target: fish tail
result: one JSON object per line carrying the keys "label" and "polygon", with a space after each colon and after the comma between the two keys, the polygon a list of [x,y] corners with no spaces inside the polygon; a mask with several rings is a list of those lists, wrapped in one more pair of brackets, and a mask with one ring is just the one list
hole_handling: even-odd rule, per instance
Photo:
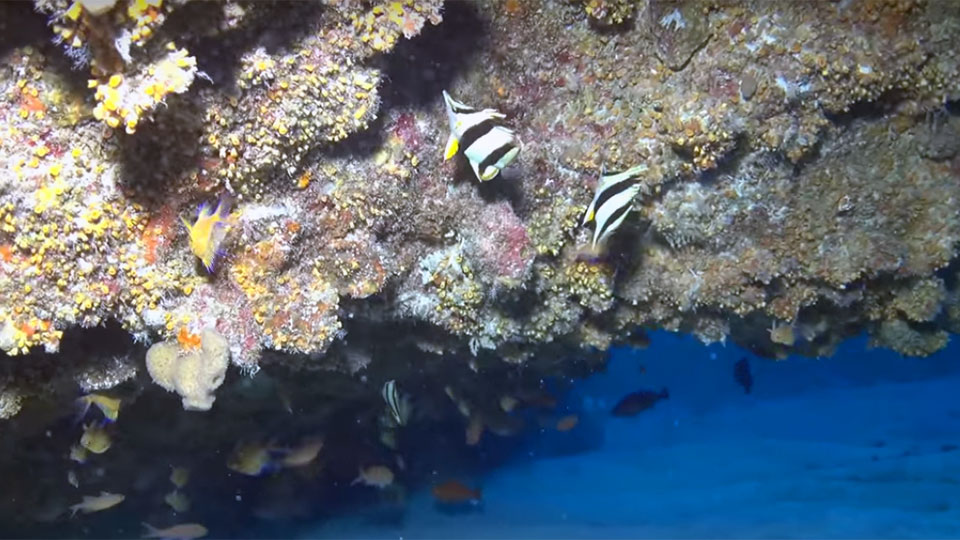
{"label": "fish tail", "polygon": [[226,219],[230,214],[230,212],[234,204],[235,199],[233,195],[228,192],[220,196],[214,214],[222,219]]}
{"label": "fish tail", "polygon": [[647,164],[639,164],[625,171],[630,177],[634,177],[647,169]]}
{"label": "fish tail", "polygon": [[145,528],[145,532],[142,538],[154,538],[158,537],[159,529],[145,522],[141,522],[141,525]]}
{"label": "fish tail", "polygon": [[92,404],[92,401],[89,396],[83,396],[75,400],[74,404],[75,410],[75,414],[73,420],[73,425],[75,426],[80,424],[88,412]]}
{"label": "fish tail", "polygon": [[90,401],[92,401],[102,413],[105,421],[108,423],[112,423],[116,420],[118,411],[109,403],[94,398]]}

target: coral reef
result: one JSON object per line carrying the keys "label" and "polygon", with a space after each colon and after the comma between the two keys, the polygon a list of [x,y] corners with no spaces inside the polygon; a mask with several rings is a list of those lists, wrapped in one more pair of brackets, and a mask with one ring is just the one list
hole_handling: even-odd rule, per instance
{"label": "coral reef", "polygon": [[[842,311],[844,336],[854,327],[883,336],[877,343],[914,342],[899,322],[940,326],[941,305],[955,293],[937,274],[953,259],[959,237],[956,136],[957,11],[934,2],[861,2],[769,8],[689,2],[546,2],[536,13],[508,0],[486,7],[426,0],[375,3],[291,4],[164,2],[157,0],[70,3],[43,0],[36,7],[50,18],[55,45],[38,28],[8,36],[0,79],[0,119],[8,128],[0,142],[0,251],[3,265],[0,346],[9,355],[58,350],[65,330],[117,321],[140,342],[165,342],[213,328],[228,341],[234,364],[255,373],[263,349],[292,353],[291,363],[337,364],[323,355],[345,332],[344,321],[411,321],[446,335],[444,354],[489,352],[514,362],[529,358],[546,342],[605,349],[642,326],[691,331],[709,341],[757,339],[771,355],[809,351],[809,327],[800,324],[809,310],[829,319],[826,302]],[[465,163],[438,160],[447,129],[439,92],[446,87],[466,101],[505,110],[525,147],[519,160],[488,186],[471,182]],[[588,232],[577,225],[602,167],[621,169],[645,162],[636,212],[597,258],[583,252]],[[224,243],[222,264],[210,277],[193,261],[179,221],[217,199],[230,198],[237,218]],[[484,46],[471,48],[456,31],[486,28]],[[38,18],[21,7],[4,6],[7,21]],[[615,33],[601,31],[581,16],[618,27]],[[530,31],[492,31],[516,26],[519,16]],[[767,328],[798,330],[789,340]],[[451,45],[445,54],[435,51],[438,40]]]}
{"label": "coral reef", "polygon": [[[80,390],[118,392],[132,404],[153,391],[141,365],[161,387],[180,393],[186,408],[207,409],[219,427],[203,431],[186,421],[174,430],[196,453],[228,451],[243,432],[249,441],[269,438],[245,412],[292,402],[324,403],[289,420],[320,425],[343,413],[352,425],[374,426],[383,406],[378,390],[387,379],[422,393],[419,414],[444,419],[439,402],[462,409],[454,421],[508,435],[521,429],[496,405],[507,390],[533,396],[542,376],[588,374],[614,344],[641,344],[650,329],[690,332],[705,342],[733,341],[772,359],[796,354],[827,356],[842,339],[865,332],[873,343],[909,355],[933,354],[960,328],[957,247],[960,240],[960,7],[949,0],[814,2],[716,2],[640,0],[569,0],[468,2],[432,0],[293,2],[86,1],[38,0],[34,4],[0,3],[0,409],[0,416],[30,437]],[[442,160],[448,129],[442,90],[473,106],[501,110],[523,146],[519,156],[492,181],[478,183],[464,158]],[[642,165],[641,188],[627,219],[600,250],[589,249],[593,231],[579,225],[602,173]],[[231,205],[231,225],[212,273],[198,263],[181,221],[219,200]],[[132,425],[127,440],[176,454]],[[74,347],[99,331],[111,336],[94,346]]]}

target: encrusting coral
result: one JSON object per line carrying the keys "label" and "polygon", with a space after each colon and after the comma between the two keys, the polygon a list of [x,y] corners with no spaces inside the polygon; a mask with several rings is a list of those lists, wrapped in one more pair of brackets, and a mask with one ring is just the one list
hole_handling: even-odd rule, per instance
{"label": "encrusting coral", "polygon": [[[875,334],[875,342],[911,354],[929,354],[946,342],[945,326],[955,320],[956,281],[940,276],[955,258],[960,232],[960,159],[942,134],[955,132],[959,77],[957,7],[934,1],[767,4],[548,0],[535,10],[513,0],[479,3],[428,0],[304,3],[37,0],[38,13],[14,4],[0,5],[4,29],[21,21],[30,32],[7,32],[0,69],[0,282],[0,348],[10,356],[57,352],[66,331],[117,321],[134,339],[172,355],[181,335],[214,328],[244,373],[255,373],[265,357],[301,368],[341,369],[371,362],[342,361],[337,350],[359,329],[402,324],[443,358],[498,358],[523,364],[551,346],[581,352],[631,340],[638,327],[689,331],[706,341],[737,340],[771,356],[819,354],[856,330]],[[464,159],[442,160],[449,127],[441,96],[444,89],[470,105],[502,111],[524,148],[494,181],[477,183]],[[599,250],[590,250],[591,229],[579,226],[602,173],[640,166],[632,213]],[[212,274],[198,265],[181,221],[228,197],[235,213]],[[44,393],[33,380],[19,385],[14,367],[10,383],[25,397]],[[188,400],[201,408],[211,396],[202,392]],[[181,385],[161,376],[165,388]]]}

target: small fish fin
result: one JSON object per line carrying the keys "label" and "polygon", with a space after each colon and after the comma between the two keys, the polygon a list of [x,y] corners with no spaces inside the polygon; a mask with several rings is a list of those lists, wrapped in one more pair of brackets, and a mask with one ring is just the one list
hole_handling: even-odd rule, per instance
{"label": "small fish fin", "polygon": [[584,213],[584,216],[582,221],[581,226],[585,226],[591,222],[595,219],[595,209],[593,203],[592,203]]}
{"label": "small fish fin", "polygon": [[83,396],[74,401],[74,405],[76,410],[72,425],[76,426],[82,422],[89,410],[92,404],[92,400],[87,396]]}
{"label": "small fish fin", "polygon": [[185,226],[189,234],[193,230],[193,225],[185,218],[181,216],[180,219],[181,223]]}
{"label": "small fish fin", "polygon": [[663,387],[660,393],[660,398],[664,399],[668,399],[670,397],[668,389],[665,387]]}
{"label": "small fish fin", "polygon": [[[267,451],[271,461],[270,463],[273,463],[273,460],[279,458],[284,458],[291,453],[294,449],[286,447],[267,447]],[[268,463],[265,467],[265,471],[269,471],[270,464]]]}
{"label": "small fish fin", "polygon": [[213,215],[214,211],[211,207],[207,202],[202,202],[199,207],[198,210],[197,220],[208,218]]}
{"label": "small fish fin", "polygon": [[488,166],[484,171],[482,176],[480,176],[480,181],[486,181],[491,180],[497,176],[501,170],[494,166]]}
{"label": "small fish fin", "polygon": [[470,165],[477,179],[482,181],[482,178],[477,163],[471,160],[469,160]]}
{"label": "small fish fin", "polygon": [[145,532],[142,538],[155,538],[159,537],[160,530],[155,527],[145,522],[141,522],[141,525],[145,528]]}
{"label": "small fish fin", "polygon": [[233,197],[228,194],[223,194],[218,200],[216,208],[211,214],[211,216],[215,216],[222,220],[228,218],[231,213],[231,209],[233,205],[234,201]]}
{"label": "small fish fin", "polygon": [[451,133],[446,144],[444,156],[445,161],[450,159],[458,153],[459,149],[459,141],[455,133]]}

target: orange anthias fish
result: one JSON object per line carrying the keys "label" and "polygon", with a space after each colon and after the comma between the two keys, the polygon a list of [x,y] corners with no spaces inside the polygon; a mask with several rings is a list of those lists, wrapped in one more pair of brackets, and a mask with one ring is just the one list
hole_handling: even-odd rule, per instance
{"label": "orange anthias fish", "polygon": [[570,431],[578,425],[579,421],[579,416],[576,414],[571,414],[563,417],[558,420],[555,425],[556,430],[562,432]]}
{"label": "orange anthias fish", "polygon": [[213,211],[206,203],[201,204],[197,218],[193,224],[185,219],[180,218],[188,231],[190,246],[192,251],[201,261],[208,271],[212,272],[215,259],[230,227],[236,222],[234,216],[228,214],[229,210],[228,205],[225,201],[221,201]]}
{"label": "orange anthias fish", "polygon": [[476,504],[480,502],[482,498],[481,489],[473,489],[455,480],[450,480],[433,486],[431,493],[436,501],[443,504],[458,504],[469,503]]}

